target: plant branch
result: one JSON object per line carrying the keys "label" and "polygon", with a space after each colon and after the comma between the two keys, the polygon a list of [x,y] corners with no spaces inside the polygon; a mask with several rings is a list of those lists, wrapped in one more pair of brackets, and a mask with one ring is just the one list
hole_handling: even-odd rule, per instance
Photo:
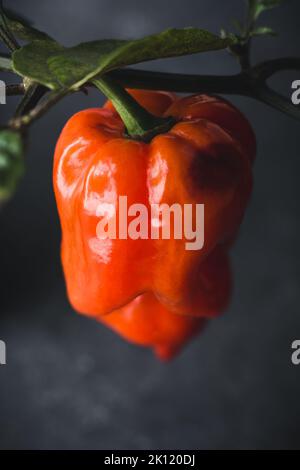
{"label": "plant branch", "polygon": [[6,95],[9,96],[23,95],[25,92],[25,88],[23,83],[18,83],[20,84],[10,84],[6,86]]}
{"label": "plant branch", "polygon": [[15,50],[19,47],[18,44],[12,35],[7,32],[3,27],[4,26],[0,25],[0,38],[10,51],[14,51]]}
{"label": "plant branch", "polygon": [[262,88],[257,89],[253,97],[261,102],[266,104],[277,110],[282,112],[300,121],[300,108],[292,104],[291,100],[290,100],[271,89],[265,84]]}
{"label": "plant branch", "polygon": [[286,114],[295,119],[300,120],[300,108],[294,105],[288,99],[269,88],[266,84],[266,79],[270,78],[273,74],[279,71],[291,69],[300,70],[300,59],[296,58],[291,58],[287,59],[281,59],[264,62],[249,70],[236,75],[228,76],[219,76],[209,75],[205,76],[165,73],[160,73],[131,69],[119,69],[108,74],[124,86],[131,88],[160,89],[183,93],[198,93],[231,94],[244,96],[255,99],[276,109]]}
{"label": "plant branch", "polygon": [[250,50],[251,42],[249,38],[247,41],[238,43],[233,45],[229,48],[230,52],[236,57],[238,61],[242,71],[247,71],[249,70],[251,66],[250,59]]}
{"label": "plant branch", "polygon": [[44,87],[35,83],[31,83],[26,90],[25,84],[23,84],[23,88],[25,92],[24,95],[17,108],[14,116],[15,118],[20,117],[25,115],[33,109],[38,104],[41,99],[47,92],[47,88]]}
{"label": "plant branch", "polygon": [[267,61],[261,63],[256,65],[252,70],[253,74],[257,76],[262,80],[266,81],[268,79],[273,75],[278,72],[286,70],[300,70],[300,58],[296,57],[287,57],[285,58],[280,58]]}
{"label": "plant branch", "polygon": [[10,30],[7,24],[5,13],[3,7],[2,0],[0,0],[0,38],[4,43],[10,51],[14,51],[19,48],[19,45],[16,39],[13,34]]}
{"label": "plant branch", "polygon": [[[123,87],[132,88],[160,90],[166,90],[181,93],[205,93],[246,96],[260,101],[298,120],[300,119],[300,113],[299,108],[294,105],[286,98],[280,95],[266,86],[266,81],[275,73],[286,70],[300,70],[300,58],[291,57],[289,58],[281,58],[263,62],[255,66],[249,70],[235,75],[224,76],[187,74],[181,74],[162,72],[156,72],[129,68],[119,69],[108,73],[105,77],[109,77]],[[23,84],[7,86],[7,95],[20,95],[25,93],[25,89]],[[47,90],[46,88],[43,87],[34,93],[35,99],[31,103],[31,108],[40,100]],[[95,84],[89,82],[89,85],[95,86]],[[62,97],[67,93],[62,92]]]}
{"label": "plant branch", "polygon": [[54,91],[50,92],[46,98],[38,104],[26,114],[20,116],[16,116],[11,119],[8,126],[12,129],[22,129],[30,125],[43,115],[56,104],[64,97],[70,92],[64,90],[59,92]]}
{"label": "plant branch", "polygon": [[133,88],[174,91],[180,93],[209,93],[232,94],[242,94],[244,87],[243,80],[241,74],[227,76],[181,74],[162,72],[156,72],[140,70],[129,68],[109,72],[108,76],[113,78],[119,83],[126,87]]}

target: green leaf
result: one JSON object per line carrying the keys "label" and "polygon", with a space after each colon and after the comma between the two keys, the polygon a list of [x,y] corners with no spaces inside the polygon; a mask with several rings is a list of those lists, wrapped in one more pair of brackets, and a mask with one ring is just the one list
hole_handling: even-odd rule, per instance
{"label": "green leaf", "polygon": [[7,24],[11,31],[19,38],[26,41],[31,41],[37,39],[46,39],[51,37],[45,33],[40,31],[32,26],[24,24],[19,21],[7,16]]}
{"label": "green leaf", "polygon": [[11,71],[13,70],[13,66],[11,58],[5,57],[0,56],[0,70],[3,71]]}
{"label": "green leaf", "polygon": [[278,34],[272,28],[268,27],[258,27],[256,28],[250,32],[250,35],[251,37],[256,36],[261,36],[268,35],[275,36]]}
{"label": "green leaf", "polygon": [[193,28],[170,29],[163,32],[136,40],[103,40],[83,43],[71,48],[63,48],[53,41],[36,41],[14,52],[13,59],[15,71],[53,89],[63,88],[76,89],[96,76],[117,68],[151,60],[191,54],[213,50],[223,49],[229,46],[232,40],[228,38],[221,38],[204,30]]}
{"label": "green leaf", "polygon": [[101,68],[105,69],[110,60],[113,61],[115,56],[127,46],[127,41],[123,40],[101,40],[87,43],[83,43],[71,48],[66,49],[59,54],[49,58],[48,62],[49,68],[52,74],[61,87],[70,88],[76,88],[83,84],[90,79],[101,72]]}
{"label": "green leaf", "polygon": [[265,11],[280,6],[280,4],[284,1],[282,0],[248,0],[250,17],[251,17],[253,21],[256,21],[261,14]]}
{"label": "green leaf", "polygon": [[46,86],[52,89],[56,89],[60,88],[60,84],[54,74],[52,74],[48,64],[48,59],[64,50],[63,46],[62,46],[55,41],[49,38],[42,40],[36,40],[29,44],[15,51],[12,55],[14,71],[19,74]]}
{"label": "green leaf", "polygon": [[32,41],[36,39],[52,39],[45,33],[40,31],[32,26],[31,22],[25,18],[19,15],[12,10],[5,8],[5,17],[6,23],[8,27],[15,35],[22,40],[28,41]]}
{"label": "green leaf", "polygon": [[[96,75],[101,74],[110,70],[142,62],[158,59],[197,53],[212,50],[221,49],[228,46],[229,40],[218,37],[206,31],[194,28],[187,28],[185,29],[170,29],[158,34],[149,36],[141,39],[129,41],[98,41],[90,43],[81,44],[73,48],[66,50],[57,57],[50,58],[49,65],[52,72],[58,77],[60,82],[68,87],[76,87],[81,85]],[[76,63],[77,67],[70,70],[69,63]]]}
{"label": "green leaf", "polygon": [[0,130],[0,202],[6,200],[12,196],[24,171],[24,161],[23,157],[24,151],[24,143],[21,134],[18,132],[7,129]]}

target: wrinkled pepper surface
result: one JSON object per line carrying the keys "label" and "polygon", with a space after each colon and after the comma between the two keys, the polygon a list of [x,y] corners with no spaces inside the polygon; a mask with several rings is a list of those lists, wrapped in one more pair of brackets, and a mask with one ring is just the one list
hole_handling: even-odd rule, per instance
{"label": "wrinkled pepper surface", "polygon": [[[124,124],[110,102],[102,108],[88,109],[75,114],[64,127],[57,143],[54,161],[54,187],[62,231],[62,261],[70,303],[78,312],[94,317],[108,325],[128,340],[151,347],[163,358],[171,357],[186,341],[202,328],[205,319],[216,315],[226,308],[230,296],[231,282],[227,251],[237,234],[252,188],[252,173],[251,166],[255,156],[256,147],[254,134],[247,120],[236,108],[221,98],[202,95],[179,98],[172,93],[131,90],[130,92],[141,105],[156,116],[173,116],[177,122],[168,132],[156,136],[148,143],[131,139],[126,136]],[[98,239],[97,226],[99,219],[99,208],[106,204],[115,206],[114,217],[118,217],[118,199],[120,195],[127,195],[128,205],[141,203],[150,208],[151,204],[205,204],[204,245],[201,250],[186,251],[186,239]]]}

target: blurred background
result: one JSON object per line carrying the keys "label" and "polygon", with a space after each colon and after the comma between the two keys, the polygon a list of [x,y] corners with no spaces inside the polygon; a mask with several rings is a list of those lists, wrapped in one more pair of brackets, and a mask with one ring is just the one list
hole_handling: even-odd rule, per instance
{"label": "blurred background", "polygon": [[[77,110],[102,104],[104,98],[95,89],[86,96],[79,94],[66,98],[32,128],[26,162],[27,171],[14,198],[0,212],[0,279],[1,291],[0,338],[7,343],[7,366],[0,366],[0,449],[233,449],[300,448],[300,368],[291,364],[291,342],[300,338],[299,200],[300,196],[299,122],[246,98],[233,97],[232,101],[246,114],[256,131],[258,143],[254,194],[232,256],[235,279],[235,290],[231,305],[225,315],[211,322],[203,334],[187,347],[178,358],[167,364],[159,363],[149,351],[128,344],[109,330],[94,321],[76,314],[68,304],[59,257],[60,231],[51,182],[52,161],[55,143],[66,120]],[[169,27],[199,26],[218,34],[221,27],[230,28],[231,19],[242,16],[244,3],[240,0],[189,0],[152,0],[148,2],[115,0],[10,0],[5,5],[33,20],[36,26],[47,31],[65,45],[73,45],[79,42],[110,37],[129,38],[157,32]],[[299,54],[299,0],[289,0],[283,6],[264,16],[262,21],[281,33],[278,38],[257,39],[253,52],[254,61]],[[147,63],[145,69],[193,73],[234,73],[238,66],[226,52],[214,52],[190,57]],[[290,96],[292,80],[300,79],[299,72],[279,75],[273,81],[277,88]],[[17,98],[8,98],[8,104],[0,107],[2,124],[15,109]],[[2,74],[1,79],[13,81],[8,75]]]}

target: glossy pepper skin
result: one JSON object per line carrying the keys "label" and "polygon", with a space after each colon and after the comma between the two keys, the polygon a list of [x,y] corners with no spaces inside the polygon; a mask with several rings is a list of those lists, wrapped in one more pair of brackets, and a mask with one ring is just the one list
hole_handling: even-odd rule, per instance
{"label": "glossy pepper skin", "polygon": [[152,348],[156,356],[160,359],[166,361],[172,359],[182,348],[187,342],[200,333],[206,322],[205,318],[201,318],[175,314],[167,310],[156,298],[152,293],[146,293],[137,297],[124,307],[100,318],[100,321],[117,333],[126,340],[137,345]]}
{"label": "glossy pepper skin", "polygon": [[[151,112],[158,115],[174,116],[179,121],[167,133],[158,135],[149,143],[132,140],[126,137],[123,123],[111,105],[79,112],[70,119],[61,133],[56,147],[54,163],[54,188],[62,229],[62,260],[69,298],[76,311],[98,318],[123,307],[141,294],[152,293],[167,310],[175,313],[198,316],[213,316],[219,308],[217,301],[203,312],[198,312],[198,307],[204,287],[201,283],[201,265],[210,253],[220,246],[226,246],[235,236],[243,216],[252,188],[252,175],[251,166],[255,151],[255,139],[250,126],[242,114],[227,102],[219,98],[200,95],[178,99],[172,93],[132,91],[137,100]],[[98,208],[102,203],[114,204],[118,217],[118,195],[127,195],[128,205],[142,203],[149,207],[151,203],[205,204],[204,247],[198,251],[186,251],[185,240],[119,240],[101,240],[97,239]]]}
{"label": "glossy pepper skin", "polygon": [[230,299],[231,289],[231,275],[228,256],[223,248],[218,248],[203,261],[199,278],[199,284],[202,289],[202,293],[198,297],[197,316],[178,315],[171,312],[157,300],[153,293],[146,293],[139,296],[122,308],[98,319],[128,341],[138,345],[152,348],[159,359],[164,360],[172,359],[182,348],[185,344],[202,331],[206,323],[207,312],[217,315],[226,308]]}

